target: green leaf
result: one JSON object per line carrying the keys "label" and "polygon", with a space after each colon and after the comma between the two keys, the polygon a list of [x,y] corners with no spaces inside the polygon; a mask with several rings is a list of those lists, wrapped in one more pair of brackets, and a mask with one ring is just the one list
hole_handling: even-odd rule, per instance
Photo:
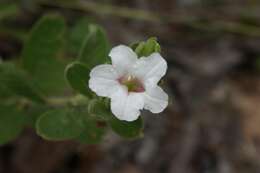
{"label": "green leaf", "polygon": [[103,137],[105,133],[106,127],[106,123],[102,121],[90,121],[90,120],[86,122],[84,131],[81,134],[77,139],[82,143],[91,144],[96,144],[102,141]]}
{"label": "green leaf", "polygon": [[122,121],[119,120],[113,116],[109,121],[109,123],[113,131],[122,137],[127,138],[135,138],[142,137],[143,135],[143,123],[142,118],[139,117],[138,119],[132,122]]}
{"label": "green leaf", "polygon": [[88,107],[88,115],[89,115],[85,122],[85,128],[81,135],[79,136],[78,140],[83,143],[92,144],[96,144],[100,142],[102,140],[105,133],[107,129],[107,123],[106,123],[109,119],[110,111],[107,107],[106,102],[106,100],[102,99],[98,98],[100,99],[93,99],[89,102]]}
{"label": "green leaf", "polygon": [[20,134],[24,127],[25,122],[25,118],[23,114],[16,110],[14,106],[6,106],[0,105],[0,145],[10,142],[12,140],[13,140]]}
{"label": "green leaf", "polygon": [[89,20],[85,18],[84,18],[80,20],[72,28],[69,33],[67,47],[69,51],[70,52],[74,55],[78,56],[78,55],[86,37],[87,37],[89,33],[88,34],[89,28]]}
{"label": "green leaf", "polygon": [[89,115],[98,120],[105,121],[109,120],[111,117],[111,112],[109,106],[109,101],[106,99],[99,98],[97,99],[93,99],[89,102],[88,107],[88,111]]}
{"label": "green leaf", "polygon": [[65,62],[60,59],[57,59],[58,54],[63,44],[63,40],[65,28],[65,23],[62,17],[55,15],[46,15],[39,20],[34,26],[22,52],[22,60],[23,66],[27,72],[28,71],[46,94],[51,94],[59,92],[62,92],[66,83],[63,77],[63,73],[65,68]]}
{"label": "green leaf", "polygon": [[153,37],[149,39],[145,42],[141,42],[137,45],[138,44],[133,44],[131,47],[133,48],[138,56],[139,57],[144,57],[142,56],[146,57],[153,53],[158,52],[162,51],[161,50],[159,43],[158,43],[156,38]]}
{"label": "green leaf", "polygon": [[108,61],[109,60],[108,55],[109,48],[109,44],[107,39],[105,33],[102,28],[96,25],[92,24],[90,26],[89,24],[88,34],[85,39],[81,49],[81,52],[79,57],[79,61],[87,65],[90,69],[95,66],[99,64],[102,64]]}
{"label": "green leaf", "polygon": [[46,139],[51,140],[66,140],[75,138],[79,136],[84,129],[84,116],[86,116],[85,112],[79,110],[67,108],[64,109],[52,110],[45,113],[38,119],[36,124],[37,132],[40,136]]}
{"label": "green leaf", "polygon": [[[6,98],[12,95],[11,92],[5,84],[1,84],[3,85],[0,85],[0,99]],[[1,78],[0,80],[1,82]]]}
{"label": "green leaf", "polygon": [[27,126],[31,127],[36,128],[36,123],[39,117],[45,112],[49,111],[51,108],[51,106],[42,104],[30,104],[30,106],[24,110],[24,112],[26,115],[26,126]]}
{"label": "green leaf", "polygon": [[91,97],[92,97],[92,93],[89,88],[88,86],[89,76],[90,71],[84,64],[77,62],[75,62],[68,65],[65,71],[65,75],[67,79],[68,82],[73,89],[78,92],[86,96]]}
{"label": "green leaf", "polygon": [[34,84],[23,71],[16,68],[13,64],[3,63],[1,64],[0,65],[0,82],[2,86],[3,91],[11,92],[16,95],[25,97],[34,101],[42,103],[44,102],[44,100],[40,93],[38,92],[37,88]]}
{"label": "green leaf", "polygon": [[118,120],[111,112],[110,108],[109,101],[108,99],[93,99],[89,102],[88,106],[88,110],[89,116],[90,116],[94,119],[103,122],[107,122],[115,133],[125,138],[135,138],[142,137],[143,133],[143,122],[140,116],[136,121],[131,122],[123,121]]}
{"label": "green leaf", "polygon": [[145,42],[135,42],[131,44],[130,43],[130,47],[133,49],[131,50],[135,50],[139,45],[140,44]]}

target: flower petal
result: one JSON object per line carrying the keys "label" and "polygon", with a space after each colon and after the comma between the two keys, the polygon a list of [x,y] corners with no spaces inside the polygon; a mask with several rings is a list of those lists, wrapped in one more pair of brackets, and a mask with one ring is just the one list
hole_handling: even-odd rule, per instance
{"label": "flower petal", "polygon": [[120,87],[120,85],[118,81],[117,80],[119,76],[115,69],[114,69],[112,65],[104,64],[106,65],[99,65],[93,68],[90,73],[89,88],[93,91],[99,96],[109,97],[113,92],[117,90],[118,87]]}
{"label": "flower petal", "polygon": [[148,87],[144,95],[144,100],[145,106],[144,104],[144,109],[150,110],[153,113],[159,113],[161,112],[167,107],[168,103],[168,95],[158,86],[154,87]]}
{"label": "flower petal", "polygon": [[162,56],[158,53],[154,53],[149,56],[140,58],[133,67],[131,71],[132,74],[137,77],[144,82],[144,85],[147,86],[151,87],[156,86],[159,81],[166,73],[167,67],[167,63]]}
{"label": "flower petal", "polygon": [[109,56],[110,56],[112,60],[112,64],[121,75],[122,75],[128,72],[128,71],[137,60],[137,56],[136,54],[131,48],[124,45],[120,45],[115,47],[110,51]]}
{"label": "flower petal", "polygon": [[143,109],[144,105],[144,101],[143,94],[137,93],[128,93],[127,88],[123,86],[118,90],[113,95],[112,93],[111,100],[111,110],[112,112],[118,119],[128,121],[133,121],[137,119],[139,117],[140,113],[140,109]]}

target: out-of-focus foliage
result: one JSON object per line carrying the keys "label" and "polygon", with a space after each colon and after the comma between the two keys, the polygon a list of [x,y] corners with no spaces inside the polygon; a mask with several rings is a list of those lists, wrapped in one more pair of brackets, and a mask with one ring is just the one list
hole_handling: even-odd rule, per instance
{"label": "out-of-focus foliage", "polygon": [[76,56],[80,56],[78,55],[80,51],[85,40],[89,33],[89,26],[90,22],[86,18],[82,18],[84,19],[81,19],[77,22],[76,23],[72,28],[69,28],[69,34],[67,44],[67,46],[71,53],[75,55]]}
{"label": "out-of-focus foliage", "polygon": [[9,95],[15,95],[22,96],[31,100],[38,102],[44,102],[43,98],[41,96],[40,92],[38,91],[36,86],[32,81],[26,74],[25,72],[17,68],[12,64],[8,63],[3,63],[1,64],[0,65],[0,80],[2,87],[3,90],[2,93],[7,92],[11,94]]}
{"label": "out-of-focus foliage", "polygon": [[92,24],[91,23],[88,27],[88,34],[87,34],[80,51],[81,51],[79,57],[79,61],[85,64],[90,68],[91,68],[99,64],[101,64],[109,60],[108,58],[109,44],[104,32],[102,28],[99,26]]}
{"label": "out-of-focus foliage", "polygon": [[65,28],[65,24],[64,20],[61,16],[53,15],[47,15],[37,22],[31,31],[29,39],[26,42],[22,54],[22,64],[25,70],[32,75],[32,77],[37,83],[39,85],[43,92],[47,94],[52,93],[56,93],[62,91],[65,86],[65,81],[63,77],[63,72],[65,67],[63,62],[58,58],[62,45],[64,37]]}
{"label": "out-of-focus foliage", "polygon": [[22,130],[24,126],[26,121],[25,116],[22,112],[18,110],[13,106],[8,106],[0,105],[0,144],[4,144],[14,139],[19,135]]}

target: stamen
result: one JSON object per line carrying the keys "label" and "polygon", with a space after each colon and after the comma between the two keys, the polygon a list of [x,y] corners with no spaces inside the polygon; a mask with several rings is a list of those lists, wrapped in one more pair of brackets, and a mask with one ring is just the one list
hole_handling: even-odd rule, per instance
{"label": "stamen", "polygon": [[126,75],[128,76],[124,76],[118,79],[119,83],[126,86],[128,88],[128,92],[144,92],[145,90],[143,85],[141,81],[137,78],[131,75]]}

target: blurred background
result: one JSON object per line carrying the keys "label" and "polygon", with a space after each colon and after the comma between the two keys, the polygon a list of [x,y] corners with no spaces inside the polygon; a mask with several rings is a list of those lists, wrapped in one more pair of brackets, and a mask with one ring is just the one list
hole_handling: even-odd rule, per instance
{"label": "blurred background", "polygon": [[27,128],[15,141],[0,147],[0,173],[142,173],[146,172],[153,173],[260,173],[260,167],[260,5],[260,1],[256,0],[133,0],[31,0],[0,0],[0,4],[16,3],[16,6],[6,11],[0,11],[0,58],[5,61],[19,57],[25,39],[33,24],[45,13],[54,12],[63,15],[66,19],[68,26],[72,26],[76,20],[82,17],[86,17],[104,27],[112,45],[127,44],[137,41],[145,40],[152,36],[157,37],[162,49],[163,56],[167,59],[169,68],[163,84],[170,95],[170,104],[165,112],[158,115],[153,115],[148,112],[142,113],[145,121],[144,137],[135,141],[126,140],[109,133],[100,145],[83,145],[72,141],[60,142],[50,142],[42,139],[36,135],[34,130]]}

